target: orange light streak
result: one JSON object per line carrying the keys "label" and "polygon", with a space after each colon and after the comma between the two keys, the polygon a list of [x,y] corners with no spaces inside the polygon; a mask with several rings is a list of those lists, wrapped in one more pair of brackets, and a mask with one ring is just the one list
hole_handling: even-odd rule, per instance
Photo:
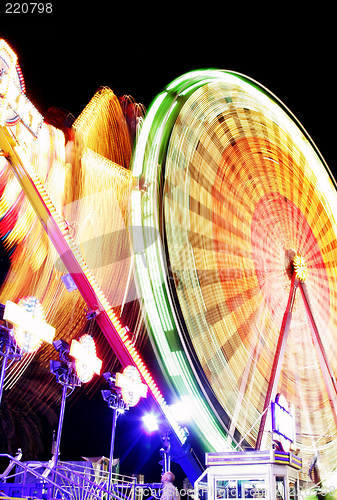
{"label": "orange light streak", "polygon": [[156,400],[161,404],[163,397],[136,349],[131,343],[124,329],[94,277],[88,268],[68,231],[67,226],[58,213],[40,180],[36,175],[33,167],[25,157],[24,153],[4,129],[0,137],[0,147],[9,153],[9,161],[14,172],[35,211],[73,279],[89,308],[94,310],[99,309],[100,313],[96,318],[97,322],[109,341],[123,367],[132,364],[137,367],[142,376]]}

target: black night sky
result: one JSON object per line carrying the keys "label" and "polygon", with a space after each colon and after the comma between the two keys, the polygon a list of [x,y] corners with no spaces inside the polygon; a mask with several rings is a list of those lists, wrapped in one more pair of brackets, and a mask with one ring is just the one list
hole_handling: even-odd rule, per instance
{"label": "black night sky", "polygon": [[[16,52],[25,79],[27,95],[44,116],[49,106],[62,106],[77,117],[101,85],[111,87],[117,95],[129,94],[147,107],[160,91],[175,78],[191,70],[203,68],[219,68],[240,72],[258,81],[276,95],[297,117],[318,147],[332,172],[337,171],[333,149],[336,118],[335,61],[336,43],[331,24],[332,12],[319,11],[301,2],[304,7],[295,10],[292,3],[277,2],[264,7],[263,2],[250,2],[248,7],[245,2],[189,2],[185,8],[183,3],[156,3],[151,11],[145,1],[135,7],[133,3],[60,1],[52,0],[53,13],[15,14],[5,13],[5,2],[1,5],[0,24],[0,38],[4,38]],[[99,393],[89,400],[79,397],[66,411],[61,447],[62,459],[80,460],[80,455],[109,455],[111,416]],[[134,408],[118,419],[115,456],[124,457],[121,472],[145,473],[145,481],[160,481],[159,450],[161,445],[159,435],[143,438],[138,425],[142,408]],[[72,457],[68,443],[79,452]],[[177,465],[174,471],[183,478]]]}

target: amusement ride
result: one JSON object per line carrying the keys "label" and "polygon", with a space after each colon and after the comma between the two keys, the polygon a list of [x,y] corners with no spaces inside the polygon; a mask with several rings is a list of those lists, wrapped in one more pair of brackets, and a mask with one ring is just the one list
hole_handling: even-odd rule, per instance
{"label": "amusement ride", "polygon": [[[337,285],[337,194],[335,181],[316,145],[287,107],[262,85],[243,74],[223,70],[197,70],[181,76],[165,87],[146,112],[129,97],[118,99],[110,88],[100,88],[77,119],[55,108],[45,120],[26,96],[24,80],[14,52],[5,41],[0,41],[0,188],[0,234],[12,262],[0,292],[0,301],[17,303],[25,297],[34,297],[42,304],[48,324],[56,330],[55,338],[76,342],[89,321],[94,323],[99,344],[102,332],[110,347],[105,359],[113,373],[117,361],[124,370],[128,396],[139,390],[153,398],[169,430],[164,468],[172,461],[179,463],[192,484],[199,484],[204,473],[189,447],[188,430],[180,425],[169,403],[177,400],[189,407],[192,415],[189,432],[194,432],[204,447],[210,477],[216,482],[216,498],[251,496],[252,487],[264,498],[272,489],[266,478],[272,477],[281,498],[292,497],[291,488],[298,480],[323,483],[336,468],[335,449],[337,425]],[[42,364],[53,355],[53,339],[38,351],[20,353],[18,362],[7,361],[8,342],[2,341],[3,386],[15,401],[15,385],[35,355]],[[254,481],[239,479],[237,469],[231,469],[229,477],[221,478],[223,467],[236,465],[269,464],[257,490]],[[142,345],[147,334],[167,385],[164,393],[142,359]],[[110,408],[118,412],[121,407],[113,395],[123,393],[115,386],[115,375],[104,376],[110,385]],[[3,337],[8,339],[17,319],[4,316]],[[62,363],[73,367],[77,355],[68,350]],[[112,488],[111,454],[108,493]],[[81,366],[92,363],[89,354]],[[62,366],[53,364],[56,376]]]}

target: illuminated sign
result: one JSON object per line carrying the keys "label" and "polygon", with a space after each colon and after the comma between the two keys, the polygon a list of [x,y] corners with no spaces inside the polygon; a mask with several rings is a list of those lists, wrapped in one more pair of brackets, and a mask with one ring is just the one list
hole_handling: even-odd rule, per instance
{"label": "illuminated sign", "polygon": [[101,370],[102,365],[102,361],[96,356],[96,351],[95,344],[93,339],[89,334],[85,334],[78,341],[74,339],[72,340],[69,353],[71,356],[75,358],[76,370],[78,376],[83,383],[89,382],[95,373],[99,375]]}
{"label": "illuminated sign", "polygon": [[21,72],[17,64],[17,56],[4,40],[0,40],[0,126],[10,126],[15,124],[19,119],[33,135],[37,137],[40,128],[43,122],[43,117],[25,95],[25,89]]}
{"label": "illuminated sign", "polygon": [[279,395],[276,397],[276,401],[271,404],[272,414],[272,430],[277,434],[284,437],[287,441],[294,442],[293,423],[293,419],[292,415],[288,412],[288,406],[287,402],[283,396]]}
{"label": "illuminated sign", "polygon": [[[36,348],[24,347],[29,336],[28,334],[35,336],[37,340],[40,340],[52,344],[55,333],[55,329],[44,321],[34,316],[34,311],[38,310],[37,306],[40,305],[37,299],[30,297],[20,300],[20,306],[8,300],[6,302],[4,314],[3,318],[14,324],[17,329],[17,332],[15,328],[15,335],[20,347],[27,352],[30,352]],[[21,342],[22,338],[26,340],[22,341]]]}
{"label": "illuminated sign", "polygon": [[116,378],[115,383],[116,387],[120,387],[122,390],[122,396],[124,401],[127,405],[131,407],[136,405],[139,401],[141,397],[146,397],[147,393],[147,386],[141,382],[141,378],[139,372],[135,367],[130,365],[126,367],[122,373],[116,373]]}

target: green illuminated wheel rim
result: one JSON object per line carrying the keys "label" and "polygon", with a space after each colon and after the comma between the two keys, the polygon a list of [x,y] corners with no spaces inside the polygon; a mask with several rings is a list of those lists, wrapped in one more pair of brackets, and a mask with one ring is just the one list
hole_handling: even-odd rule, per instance
{"label": "green illuminated wheel rim", "polygon": [[[159,95],[148,112],[136,148],[133,165],[134,174],[141,177],[146,190],[134,192],[132,202],[132,227],[143,226],[143,252],[136,253],[135,260],[139,286],[147,316],[150,332],[165,374],[178,397],[188,403],[194,417],[193,424],[207,451],[219,451],[233,446],[245,435],[245,443],[254,448],[280,329],[290,290],[291,260],[295,253],[304,257],[308,271],[307,285],[312,309],[333,371],[337,376],[336,348],[337,318],[336,271],[337,267],[337,198],[333,178],[312,141],[288,110],[270,92],[244,76],[224,71],[209,70],[190,73],[176,80]],[[334,438],[336,426],[312,341],[303,303],[297,295],[278,389],[293,407],[296,419],[297,443],[306,469],[317,448],[322,456],[323,473],[334,468]],[[270,433],[266,432],[265,446],[270,446]],[[161,237],[154,240],[153,231],[159,231]]]}

